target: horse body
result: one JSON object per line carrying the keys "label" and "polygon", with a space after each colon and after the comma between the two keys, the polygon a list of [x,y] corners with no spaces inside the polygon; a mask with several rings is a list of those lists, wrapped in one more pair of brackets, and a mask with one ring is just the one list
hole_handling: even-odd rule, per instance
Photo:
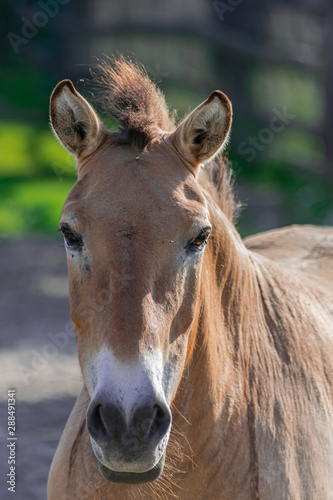
{"label": "horse body", "polygon": [[[224,165],[209,160],[224,141],[230,127],[226,101],[221,96],[210,98],[169,136],[158,131],[142,150],[111,140],[86,106],[75,126],[76,137],[67,136],[69,115],[62,119],[67,126],[62,130],[59,118],[52,118],[57,134],[69,149],[77,150],[79,177],[65,204],[62,220],[68,251],[71,310],[77,334],[84,387],[68,421],[52,465],[48,488],[48,500],[168,498],[234,500],[333,499],[333,350],[333,230],[328,228],[294,227],[254,236],[243,242],[235,229],[228,173]],[[53,113],[64,113],[70,104],[73,118],[82,99],[75,91],[60,91],[55,92]],[[108,292],[89,317],[86,313],[101,289]],[[150,435],[138,425],[142,414]],[[119,428],[127,437],[118,443]],[[198,164],[207,160],[207,167],[199,169]],[[159,473],[152,478],[149,466]],[[211,180],[218,175],[218,189]],[[93,148],[91,136],[98,145]],[[127,273],[119,273],[117,265]],[[133,456],[129,456],[131,440]]]}

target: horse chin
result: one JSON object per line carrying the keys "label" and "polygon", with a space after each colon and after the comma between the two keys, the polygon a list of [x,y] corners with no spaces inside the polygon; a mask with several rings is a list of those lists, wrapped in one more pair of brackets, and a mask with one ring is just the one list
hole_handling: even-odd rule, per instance
{"label": "horse chin", "polygon": [[165,459],[165,452],[158,463],[151,469],[145,472],[141,473],[135,473],[117,472],[113,471],[105,466],[99,462],[99,468],[104,478],[111,482],[117,483],[130,484],[134,484],[150,482],[155,481],[161,474],[163,470]]}

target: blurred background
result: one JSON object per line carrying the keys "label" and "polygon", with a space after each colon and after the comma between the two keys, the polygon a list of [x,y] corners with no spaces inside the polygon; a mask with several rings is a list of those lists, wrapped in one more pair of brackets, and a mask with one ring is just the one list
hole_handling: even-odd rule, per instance
{"label": "blurred background", "polygon": [[73,161],[54,139],[48,125],[48,99],[53,87],[61,79],[70,77],[84,96],[89,97],[89,89],[79,80],[89,76],[89,67],[99,57],[120,53],[141,61],[164,92],[171,107],[177,109],[180,119],[216,89],[224,90],[231,99],[234,107],[234,123],[228,154],[236,175],[238,193],[246,207],[239,222],[239,228],[242,235],[293,223],[330,224],[333,220],[333,200],[331,195],[333,164],[333,142],[330,137],[333,126],[333,46],[332,3],[328,0],[192,0],[188,2],[151,0],[80,0],[17,0],[13,2],[2,0],[1,24],[3,29],[0,83],[0,174],[1,178],[0,233],[6,237],[22,235],[53,234],[57,227],[61,206],[76,175]]}
{"label": "blurred background", "polygon": [[[47,473],[60,434],[80,385],[80,377],[75,354],[75,340],[68,330],[70,322],[65,259],[61,237],[57,232],[60,213],[65,198],[76,177],[74,162],[53,136],[48,126],[48,102],[51,91],[59,80],[69,77],[85,97],[89,98],[89,88],[82,80],[89,77],[89,67],[99,58],[121,53],[143,63],[151,77],[163,90],[171,108],[176,108],[180,119],[204,100],[215,88],[223,91],[231,98],[234,108],[234,120],[228,155],[236,177],[236,190],[245,207],[237,225],[242,236],[284,225],[298,223],[333,224],[333,140],[333,6],[331,0],[168,0],[80,0],[0,0],[1,52],[0,85],[0,232],[1,311],[0,362],[2,368],[1,437],[6,438],[6,391],[11,385],[17,389],[18,406],[19,460],[18,499],[44,499]],[[6,468],[6,448],[0,448],[0,466]],[[5,487],[1,499],[8,494]]]}

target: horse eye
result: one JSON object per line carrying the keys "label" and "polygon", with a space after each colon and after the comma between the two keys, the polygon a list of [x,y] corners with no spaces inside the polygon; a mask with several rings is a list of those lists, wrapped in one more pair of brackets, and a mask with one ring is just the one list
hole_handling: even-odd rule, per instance
{"label": "horse eye", "polygon": [[73,231],[68,224],[61,224],[60,226],[60,230],[63,234],[66,242],[67,247],[68,247],[73,250],[77,250],[81,247],[83,246],[82,237]]}
{"label": "horse eye", "polygon": [[201,230],[198,236],[192,240],[188,243],[187,248],[191,251],[197,251],[203,249],[207,242],[208,237],[211,233],[211,229],[209,227]]}

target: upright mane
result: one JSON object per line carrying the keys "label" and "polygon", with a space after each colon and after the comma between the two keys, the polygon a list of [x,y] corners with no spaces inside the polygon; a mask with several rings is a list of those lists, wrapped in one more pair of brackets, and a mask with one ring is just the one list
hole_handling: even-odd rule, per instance
{"label": "upright mane", "polygon": [[221,154],[205,163],[201,171],[202,173],[199,179],[200,184],[204,187],[216,204],[224,213],[228,219],[235,223],[241,211],[242,205],[237,198],[234,191],[234,178],[232,169],[226,157]]}
{"label": "upright mane", "polygon": [[91,72],[93,77],[92,84],[99,92],[95,99],[105,114],[116,118],[120,125],[120,134],[116,137],[120,141],[142,150],[161,130],[168,131],[174,130],[175,123],[170,114],[163,94],[150,79],[143,66],[132,62],[121,57],[117,59],[102,61],[93,68]]}
{"label": "upright mane", "polygon": [[[105,115],[115,118],[120,123],[120,130],[114,134],[114,140],[123,144],[127,144],[139,150],[143,149],[163,131],[170,132],[174,130],[176,126],[174,118],[169,111],[163,94],[151,80],[143,66],[132,62],[122,57],[112,59],[102,60],[91,70],[92,78],[90,82],[97,92],[93,94],[94,100]],[[200,177],[200,182],[229,219],[235,220],[240,206],[234,197],[232,171],[227,160],[221,154],[205,164],[204,173]]]}

